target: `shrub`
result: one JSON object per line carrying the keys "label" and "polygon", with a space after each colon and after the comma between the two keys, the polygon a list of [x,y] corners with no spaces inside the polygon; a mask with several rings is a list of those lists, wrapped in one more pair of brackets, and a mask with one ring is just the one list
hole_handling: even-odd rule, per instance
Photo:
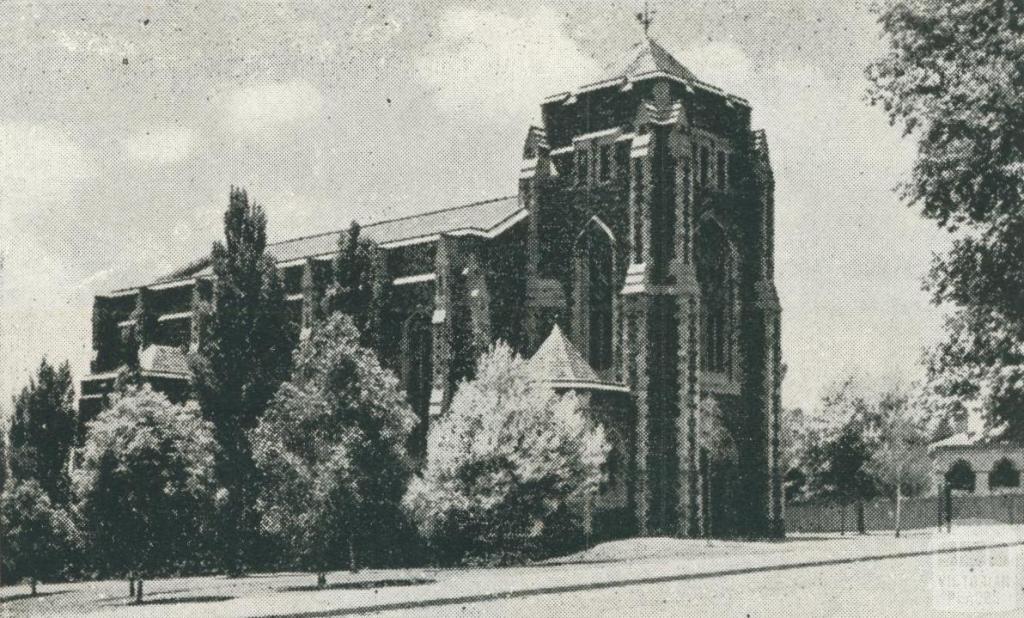
{"label": "shrub", "polygon": [[539,557],[562,549],[557,542],[581,535],[583,502],[596,492],[602,479],[601,470],[610,449],[602,429],[587,420],[581,401],[574,394],[560,396],[547,387],[533,382],[522,359],[501,341],[479,360],[475,380],[460,384],[448,413],[434,422],[429,431],[427,465],[421,476],[413,479],[404,504],[442,562],[512,562]]}

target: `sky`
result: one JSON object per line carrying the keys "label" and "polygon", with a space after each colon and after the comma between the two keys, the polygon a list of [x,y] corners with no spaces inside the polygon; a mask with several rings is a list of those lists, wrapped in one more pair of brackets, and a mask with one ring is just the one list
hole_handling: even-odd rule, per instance
{"label": "sky", "polygon": [[[231,185],[241,185],[268,211],[270,240],[346,227],[353,218],[363,222],[515,193],[525,129],[538,121],[541,98],[580,85],[639,40],[643,33],[633,16],[641,1],[387,2],[359,3],[5,3],[0,26],[0,408],[21,388],[44,355],[55,361],[69,360],[78,378],[88,373],[92,296],[144,282],[203,255],[218,236]],[[919,376],[921,349],[938,340],[941,316],[920,287],[933,253],[946,245],[941,233],[900,200],[894,189],[909,173],[916,149],[865,99],[864,67],[886,49],[868,2],[850,0],[658,1],[651,35],[702,79],[750,100],[755,127],[766,129],[776,180],[777,283],[783,308],[784,404],[810,406],[828,386],[851,372],[881,381]]]}

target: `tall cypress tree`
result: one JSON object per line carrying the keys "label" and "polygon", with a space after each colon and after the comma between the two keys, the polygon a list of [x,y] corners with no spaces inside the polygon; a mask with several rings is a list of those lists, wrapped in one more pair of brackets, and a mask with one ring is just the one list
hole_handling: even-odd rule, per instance
{"label": "tall cypress tree", "polygon": [[74,390],[70,367],[66,361],[58,366],[51,365],[44,357],[36,374],[14,400],[14,413],[10,431],[9,454],[11,479],[21,481],[36,480],[53,503],[64,504],[69,500],[70,486],[68,468],[70,455],[77,436],[77,413],[74,403]]}
{"label": "tall cypress tree", "polygon": [[284,288],[274,261],[266,252],[266,217],[262,207],[249,201],[245,191],[232,187],[229,204],[224,220],[225,240],[214,244],[212,251],[212,266],[216,281],[213,299],[198,318],[202,328],[199,349],[190,359],[194,391],[205,417],[213,423],[220,448],[216,465],[217,479],[228,492],[222,507],[219,541],[224,566],[232,573],[240,573],[254,558],[252,550],[259,536],[258,517],[254,505],[258,481],[247,434],[256,424],[279,386],[288,376],[294,338],[286,310]]}
{"label": "tall cypress tree", "polygon": [[387,335],[386,314],[390,290],[385,267],[379,253],[379,246],[362,236],[360,224],[353,221],[348,232],[339,236],[338,253],[333,263],[333,281],[325,297],[326,313],[339,312],[350,316],[359,331],[361,344],[378,350],[384,345],[383,340]]}

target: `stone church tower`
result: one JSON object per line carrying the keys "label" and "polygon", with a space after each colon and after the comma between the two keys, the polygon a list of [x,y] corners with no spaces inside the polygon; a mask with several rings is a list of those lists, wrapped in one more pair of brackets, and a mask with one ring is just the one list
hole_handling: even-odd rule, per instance
{"label": "stone church tower", "polygon": [[[749,103],[701,81],[654,41],[646,37],[597,81],[542,101],[543,127],[528,128],[517,195],[362,225],[359,237],[373,244],[373,289],[382,292],[380,323],[392,325],[374,343],[382,363],[396,373],[420,422],[415,447],[422,457],[433,420],[446,412],[460,380],[472,375],[478,355],[499,338],[530,358],[539,378],[557,390],[583,393],[613,440],[609,483],[596,502],[607,536],[668,534],[686,536],[782,535],[784,527],[778,463],[780,388],[779,306],[774,285],[773,180],[764,133],[751,131]],[[142,377],[173,398],[187,397],[189,376],[185,355],[200,344],[194,315],[218,290],[209,259],[201,260],[142,286],[112,291],[95,297],[92,374],[83,380],[79,406],[83,421],[99,412],[121,365],[135,354]],[[281,272],[296,333],[308,333],[317,321],[341,239],[354,232],[336,230],[267,245]],[[144,330],[144,349],[130,349],[119,333],[132,327]],[[351,208],[339,203],[339,221],[347,221]]]}
{"label": "stone church tower", "polygon": [[631,389],[630,450],[631,504],[638,534],[709,534],[782,535],[783,508],[778,465],[780,386],[779,306],[773,278],[773,180],[764,133],[751,131],[749,103],[701,81],[653,40],[647,37],[594,83],[548,97],[543,103],[543,127],[530,128],[525,143],[519,198],[530,214],[526,328],[533,347],[558,322],[595,370]]}

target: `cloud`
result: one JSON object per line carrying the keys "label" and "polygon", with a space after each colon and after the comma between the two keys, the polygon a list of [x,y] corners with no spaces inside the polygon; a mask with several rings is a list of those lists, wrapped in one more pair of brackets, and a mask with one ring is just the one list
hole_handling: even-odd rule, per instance
{"label": "cloud", "polygon": [[0,396],[5,400],[23,383],[45,352],[54,360],[70,359],[80,375],[88,359],[89,331],[90,281],[84,281],[66,255],[53,248],[51,234],[59,225],[70,225],[79,206],[77,198],[83,187],[95,181],[99,170],[94,155],[82,148],[63,130],[49,125],[0,124],[0,227],[0,360]]}
{"label": "cloud", "polygon": [[315,116],[323,105],[323,97],[317,89],[307,81],[296,80],[287,82],[272,82],[252,84],[237,90],[228,97],[227,110],[232,127],[240,131],[264,132],[295,123]]}
{"label": "cloud", "polygon": [[176,162],[185,158],[191,152],[192,138],[191,132],[183,127],[172,125],[150,127],[134,132],[122,141],[122,147],[126,157],[130,160],[148,164],[157,165]]}
{"label": "cloud", "polygon": [[503,114],[528,121],[539,116],[539,103],[545,96],[580,85],[598,68],[567,33],[565,18],[550,8],[545,7],[522,17],[467,8],[450,10],[442,17],[437,41],[416,64],[417,77],[436,95],[437,105],[444,111],[455,114],[470,114],[493,123],[494,116]]}
{"label": "cloud", "polygon": [[83,180],[94,178],[98,172],[94,157],[83,149],[62,130],[45,125],[12,123],[0,125],[0,207],[0,221],[5,229],[13,226],[16,219],[27,215],[38,217],[44,208],[67,204]]}
{"label": "cloud", "polygon": [[133,42],[113,35],[109,33],[100,33],[87,31],[79,29],[62,29],[51,31],[60,46],[70,53],[81,53],[103,57],[127,57],[135,55],[136,47]]}

